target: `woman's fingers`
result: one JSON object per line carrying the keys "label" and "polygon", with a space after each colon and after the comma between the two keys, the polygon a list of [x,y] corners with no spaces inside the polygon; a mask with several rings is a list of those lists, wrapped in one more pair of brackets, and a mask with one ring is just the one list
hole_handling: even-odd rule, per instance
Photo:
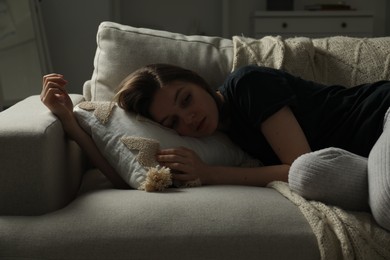
{"label": "woman's fingers", "polygon": [[59,97],[65,93],[61,90],[57,88],[49,88],[41,97],[41,99],[44,104],[50,107],[59,103]]}
{"label": "woman's fingers", "polygon": [[184,163],[186,161],[186,157],[181,155],[171,154],[163,155],[159,154],[158,156],[157,154],[157,161],[164,162],[179,162]]}
{"label": "woman's fingers", "polygon": [[53,73],[52,74],[48,74],[43,76],[43,85],[45,85],[50,81],[55,81],[62,82],[66,83],[67,81],[63,78],[65,77],[61,74]]}
{"label": "woman's fingers", "polygon": [[157,157],[157,161],[161,164],[159,165],[165,166],[178,171],[184,172],[188,171],[190,164],[188,159],[184,157],[175,155],[158,155]]}
{"label": "woman's fingers", "polygon": [[192,172],[192,167],[190,165],[183,163],[174,162],[172,163],[164,163],[164,166],[168,167],[173,170],[176,171],[183,173],[187,173],[187,174]]}
{"label": "woman's fingers", "polygon": [[65,84],[66,86],[67,82],[63,77],[63,75],[54,73],[52,74],[50,74],[43,76],[43,87],[41,93],[41,100],[44,100],[44,98],[47,94],[50,89],[55,88],[59,89],[65,92],[66,94],[65,88]]}
{"label": "woman's fingers", "polygon": [[188,168],[192,167],[192,159],[182,154],[165,154],[163,155],[159,154],[158,156],[157,154],[157,161],[163,166],[165,166],[176,170],[185,172],[191,170]]}
{"label": "woman's fingers", "polygon": [[43,86],[40,97],[43,104],[48,107],[51,111],[53,113],[61,119],[59,120],[67,120],[73,116],[73,104],[66,90],[65,86],[67,82],[61,74],[54,73],[43,76]]}
{"label": "woman's fingers", "polygon": [[[51,87],[63,88],[68,82],[64,79],[62,75],[58,74],[48,74],[50,75],[45,75],[43,78],[43,91],[44,91]],[[54,83],[56,84],[51,84]]]}
{"label": "woman's fingers", "polygon": [[172,148],[160,150],[158,154],[157,154],[160,159],[162,160],[173,161],[182,159],[187,158],[192,156],[193,152],[187,148],[183,147],[179,147],[175,148]]}
{"label": "woman's fingers", "polygon": [[188,181],[193,180],[199,178],[198,173],[199,175],[198,168],[199,164],[201,163],[198,159],[197,155],[192,150],[182,147],[166,149],[160,151],[157,155],[157,161],[163,166],[169,167],[172,170],[173,178],[180,181]]}
{"label": "woman's fingers", "polygon": [[46,98],[47,100],[48,95],[52,96],[55,94],[67,94],[66,90],[59,84],[55,82],[48,82],[44,88],[43,89],[41,93],[41,99],[43,102]]}

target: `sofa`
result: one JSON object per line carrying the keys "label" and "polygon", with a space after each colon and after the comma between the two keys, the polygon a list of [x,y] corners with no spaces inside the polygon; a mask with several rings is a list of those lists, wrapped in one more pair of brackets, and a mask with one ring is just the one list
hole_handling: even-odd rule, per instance
{"label": "sofa", "polygon": [[[90,164],[78,145],[66,136],[59,121],[41,102],[38,93],[0,113],[0,259],[343,259],[344,255],[336,251],[332,254],[326,253],[321,246],[323,242],[313,230],[313,223],[309,221],[296,200],[289,199],[287,195],[296,196],[288,190],[288,185],[274,184],[285,188],[236,186],[232,185],[185,187],[171,187],[162,191],[148,192],[134,188],[125,190],[115,189],[101,173]],[[152,63],[169,63],[195,70],[213,86],[220,85],[233,68],[244,62],[237,58],[238,50],[236,44],[243,40],[204,36],[189,36],[181,34],[128,26],[110,22],[102,22],[97,31],[97,47],[92,78],[85,82],[82,94],[70,94],[74,104],[78,105],[85,101],[98,102],[112,101],[116,87],[127,74],[144,65]],[[270,49],[270,41],[277,45],[284,39],[273,40],[268,37],[261,45]],[[268,59],[265,65],[277,67],[277,61]],[[364,215],[365,219],[370,218],[369,213],[358,213]]]}

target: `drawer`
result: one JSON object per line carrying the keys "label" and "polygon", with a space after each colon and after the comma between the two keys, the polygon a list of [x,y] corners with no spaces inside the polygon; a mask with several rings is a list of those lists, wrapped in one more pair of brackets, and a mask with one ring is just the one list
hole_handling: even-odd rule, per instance
{"label": "drawer", "polygon": [[254,21],[254,34],[260,34],[276,33],[281,34],[316,34],[314,33],[323,34],[347,34],[372,33],[373,29],[373,21],[372,17],[296,17],[292,18],[274,17],[265,17],[267,18],[256,17]]}
{"label": "drawer", "polygon": [[373,30],[373,19],[369,17],[365,18],[352,18],[334,17],[330,18],[326,17],[312,18],[299,17],[297,18],[256,18],[254,26],[256,31],[267,32],[273,32],[277,31],[284,32],[304,32],[302,33],[311,32],[356,32],[363,31],[365,32]]}

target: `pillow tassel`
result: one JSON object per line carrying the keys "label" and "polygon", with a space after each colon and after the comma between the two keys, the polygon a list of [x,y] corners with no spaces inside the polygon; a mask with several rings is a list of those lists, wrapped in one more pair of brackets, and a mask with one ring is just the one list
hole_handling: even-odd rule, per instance
{"label": "pillow tassel", "polygon": [[146,177],[145,181],[141,183],[141,184],[139,188],[140,190],[144,190],[148,192],[163,191],[167,188],[172,185],[172,175],[169,168],[165,167],[155,166],[157,167],[149,167]]}

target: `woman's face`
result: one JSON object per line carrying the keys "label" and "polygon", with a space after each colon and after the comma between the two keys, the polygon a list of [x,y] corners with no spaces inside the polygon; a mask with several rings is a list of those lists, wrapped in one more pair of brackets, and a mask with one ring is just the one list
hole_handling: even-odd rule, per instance
{"label": "woman's face", "polygon": [[180,81],[175,81],[157,90],[150,107],[150,113],[155,121],[169,128],[173,129],[181,135],[193,137],[202,137],[210,135],[215,132],[218,126],[218,120],[219,114],[216,102],[212,96],[205,90],[201,87],[192,83]]}

